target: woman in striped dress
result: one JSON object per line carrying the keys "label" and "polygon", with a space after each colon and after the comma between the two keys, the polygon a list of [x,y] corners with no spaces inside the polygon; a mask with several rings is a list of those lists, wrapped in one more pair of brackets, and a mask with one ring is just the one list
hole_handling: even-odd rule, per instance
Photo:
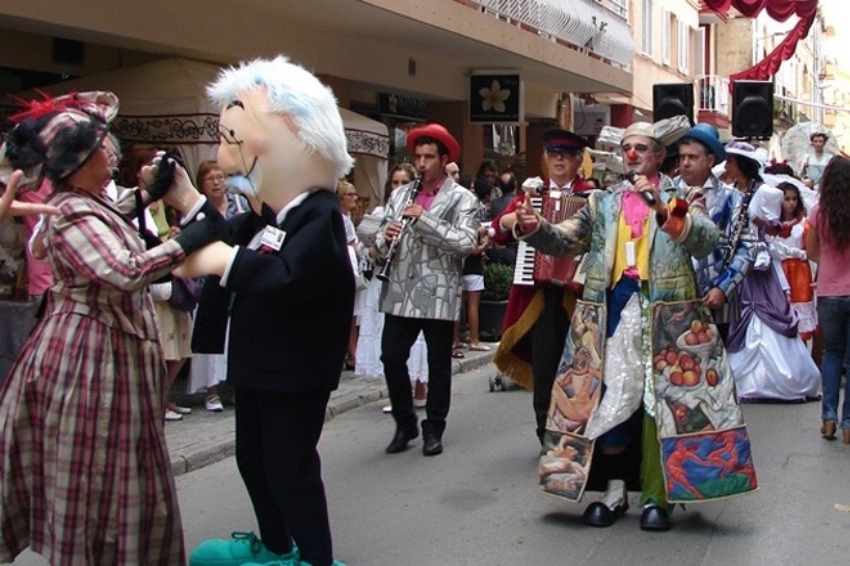
{"label": "woman in striped dress", "polygon": [[[12,118],[16,124],[0,150],[15,169],[23,169],[29,178],[47,175],[57,190],[47,201],[60,210],[47,224],[45,240],[55,283],[47,292],[46,309],[0,390],[0,562],[10,562],[28,546],[54,565],[182,565],[185,561],[180,514],[163,431],[161,386],[165,371],[149,284],[178,265],[188,253],[213,240],[216,218],[194,222],[184,229],[183,235],[148,251],[125,214],[137,206],[133,193],[125,204],[111,201],[101,193],[111,175],[104,143],[109,120],[117,111],[117,99],[110,93],[80,93],[38,103]],[[212,212],[200,197],[190,200],[209,216]],[[170,178],[155,188],[162,193],[172,185]],[[151,187],[145,201],[156,195]]]}

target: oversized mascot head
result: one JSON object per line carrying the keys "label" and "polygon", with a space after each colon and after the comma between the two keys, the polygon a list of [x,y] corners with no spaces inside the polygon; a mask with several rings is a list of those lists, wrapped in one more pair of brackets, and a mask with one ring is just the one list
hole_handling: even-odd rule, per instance
{"label": "oversized mascot head", "polygon": [[352,168],[353,160],[348,153],[343,123],[332,92],[310,73],[282,56],[270,60],[258,59],[222,71],[214,83],[208,86],[207,93],[212,102],[220,107],[218,163],[227,175],[229,188],[233,191],[256,197],[276,212],[301,193],[318,189],[335,190],[336,182]]}

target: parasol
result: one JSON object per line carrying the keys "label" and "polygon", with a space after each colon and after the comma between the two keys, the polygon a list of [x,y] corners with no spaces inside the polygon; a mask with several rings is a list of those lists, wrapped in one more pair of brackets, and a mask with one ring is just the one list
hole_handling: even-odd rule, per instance
{"label": "parasol", "polygon": [[827,141],[823,152],[835,155],[840,153],[839,145],[834,135],[826,127],[819,123],[810,121],[796,124],[787,130],[781,141],[781,146],[783,157],[789,163],[796,174],[800,175],[803,164],[812,150],[810,138],[812,134],[819,133],[826,135]]}

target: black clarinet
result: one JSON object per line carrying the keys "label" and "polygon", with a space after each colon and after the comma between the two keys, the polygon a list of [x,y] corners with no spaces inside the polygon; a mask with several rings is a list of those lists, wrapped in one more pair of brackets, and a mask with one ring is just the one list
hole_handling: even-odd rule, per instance
{"label": "black clarinet", "polygon": [[[380,271],[375,276],[381,281],[385,282],[389,281],[391,268],[400,241],[407,228],[415,219],[408,217],[402,217],[401,221],[402,225],[400,231],[390,244],[388,251],[385,257],[385,262]],[[421,179],[417,179],[413,187],[410,192],[408,199],[404,205],[400,208],[400,214],[402,214],[407,206],[414,203],[417,195],[421,188]]]}
{"label": "black clarinet", "polygon": [[724,260],[724,270],[730,265],[734,257],[736,249],[739,243],[745,229],[749,223],[749,214],[748,209],[751,198],[758,187],[758,182],[755,178],[748,182],[748,184],[740,205],[740,212],[737,219],[737,222],[730,240],[730,246],[726,253]]}

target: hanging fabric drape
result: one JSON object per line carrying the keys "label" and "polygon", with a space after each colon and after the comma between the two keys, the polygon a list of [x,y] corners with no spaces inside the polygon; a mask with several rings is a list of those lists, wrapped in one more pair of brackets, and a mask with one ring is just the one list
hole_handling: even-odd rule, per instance
{"label": "hanging fabric drape", "polygon": [[772,52],[754,66],[738,73],[730,75],[730,91],[735,80],[768,80],[776,73],[782,62],[790,58],[795,53],[798,41],[807,36],[815,18],[818,4],[818,0],[702,0],[704,5],[715,12],[724,13],[733,7],[748,18],[754,18],[764,9],[773,20],[784,21],[795,15],[801,19]]}

